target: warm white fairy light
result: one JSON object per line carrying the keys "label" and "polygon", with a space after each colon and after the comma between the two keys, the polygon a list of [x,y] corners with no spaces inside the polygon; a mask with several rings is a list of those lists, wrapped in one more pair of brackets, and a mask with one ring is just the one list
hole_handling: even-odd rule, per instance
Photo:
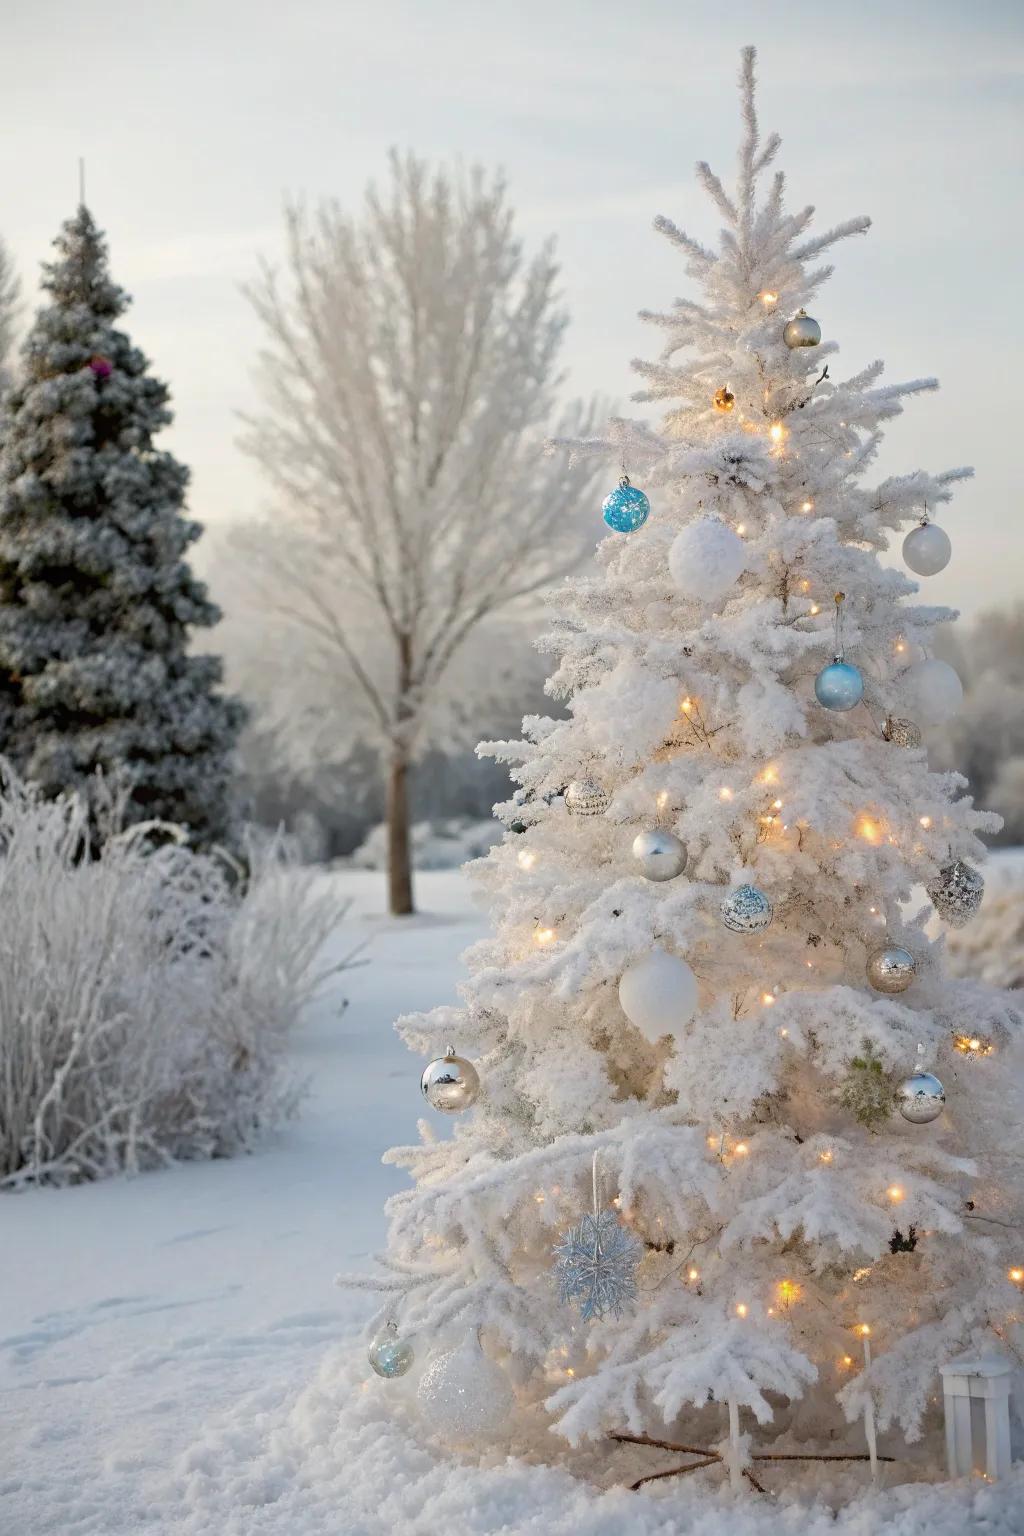
{"label": "warm white fairy light", "polygon": [[531,870],[535,865],[537,861],[537,854],[532,850],[526,850],[524,849],[517,854],[517,862],[520,868],[525,871]]}
{"label": "warm white fairy light", "polygon": [[778,294],[770,291],[762,291],[759,296],[762,303],[766,308],[777,304],[778,300]]}
{"label": "warm white fairy light", "polygon": [[775,993],[766,990],[761,997],[761,1001],[764,1006],[770,1006],[774,1004],[776,1000]]}
{"label": "warm white fairy light", "polygon": [[747,1317],[749,1309],[746,1303],[740,1302],[736,1304],[735,1309],[737,1316],[743,1319]]}
{"label": "warm white fairy light", "polygon": [[895,1204],[902,1201],[905,1193],[902,1187],[897,1184],[892,1184],[887,1190],[887,1195],[890,1201]]}
{"label": "warm white fairy light", "polygon": [[814,508],[814,501],[809,498],[802,503],[801,510],[805,513],[812,511]]}
{"label": "warm white fairy light", "polygon": [[735,530],[737,534],[742,537],[746,532],[746,526],[743,522],[737,525]]}
{"label": "warm white fairy light", "polygon": [[743,1156],[747,1155],[749,1152],[749,1148],[747,1144],[741,1141],[734,1148],[736,1155]]}
{"label": "warm white fairy light", "polygon": [[929,815],[924,815],[919,818],[919,825],[925,829],[929,829],[932,825],[932,819]]}
{"label": "warm white fairy light", "polygon": [[787,434],[787,430],[781,422],[775,422],[770,426],[768,435],[773,443],[777,445],[782,443]]}
{"label": "warm white fairy light", "polygon": [[544,947],[554,943],[557,937],[556,930],[550,927],[539,927],[534,930],[533,937],[534,943],[540,947]]}
{"label": "warm white fairy light", "polygon": [[1011,1281],[1016,1284],[1024,1284],[1024,1267],[1018,1266],[1012,1266],[1008,1272],[1008,1276]]}
{"label": "warm white fairy light", "polygon": [[718,795],[720,800],[724,802],[732,800],[734,795],[733,790],[728,786],[722,786],[719,790]]}
{"label": "warm white fairy light", "polygon": [[699,1280],[700,1276],[699,1270],[692,1265],[688,1271],[688,1278],[691,1282],[695,1282]]}

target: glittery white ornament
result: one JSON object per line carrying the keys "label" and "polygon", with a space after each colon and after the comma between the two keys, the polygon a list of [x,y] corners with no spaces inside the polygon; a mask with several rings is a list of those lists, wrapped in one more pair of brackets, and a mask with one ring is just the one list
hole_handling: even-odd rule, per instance
{"label": "glittery white ornament", "polygon": [[624,1225],[613,1210],[607,1209],[599,1212],[585,1214],[554,1248],[560,1301],[577,1303],[584,1322],[610,1313],[616,1318],[620,1317],[626,1303],[634,1301],[637,1294],[636,1271],[643,1254],[643,1245]]}
{"label": "glittery white ornament", "polygon": [[504,1372],[485,1355],[474,1332],[469,1332],[455,1349],[436,1356],[427,1364],[418,1387],[419,1404],[431,1430],[449,1440],[472,1440],[498,1431],[505,1423],[513,1404],[513,1395]]}
{"label": "glittery white ornament", "polygon": [[668,564],[673,583],[683,596],[691,599],[712,602],[722,596],[736,581],[746,565],[746,549],[742,539],[719,518],[704,517],[688,525],[677,536],[669,549]]}
{"label": "glittery white ornament", "polygon": [[566,790],[564,798],[566,807],[570,814],[585,817],[601,815],[608,809],[609,797],[603,787],[593,779],[588,777],[570,782]]}
{"label": "glittery white ornament", "polygon": [[927,724],[942,724],[957,714],[962,704],[963,690],[960,678],[952,666],[937,658],[928,658],[909,667],[900,680],[901,697],[912,717]]}
{"label": "glittery white ornament", "polygon": [[627,968],[620,980],[618,992],[620,1004],[627,1018],[650,1042],[655,1043],[664,1036],[677,1033],[694,1017],[698,1003],[698,986],[695,976],[685,960],[660,948],[655,948]]}

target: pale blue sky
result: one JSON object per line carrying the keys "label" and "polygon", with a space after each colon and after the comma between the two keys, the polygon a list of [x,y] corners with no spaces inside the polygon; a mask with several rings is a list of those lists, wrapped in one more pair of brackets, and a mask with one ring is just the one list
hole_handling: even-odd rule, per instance
{"label": "pale blue sky", "polygon": [[926,593],[970,611],[1022,593],[1024,516],[1021,152],[1024,9],[1008,0],[858,0],[842,8],[817,0],[716,4],[658,0],[527,0],[516,5],[404,0],[108,0],[100,7],[64,0],[7,1],[0,54],[0,224],[30,286],[58,223],[74,208],[78,155],[87,158],[88,200],[111,240],[115,275],[136,298],[128,324],[172,386],[178,421],[168,442],[194,468],[192,510],[210,526],[250,513],[262,500],[260,481],[235,447],[235,409],[252,404],[248,370],[259,336],[236,285],[280,245],[280,201],[288,190],[355,200],[391,144],[505,166],[527,238],[556,234],[573,321],[567,352],[573,390],[627,397],[631,356],[653,353],[655,339],[634,317],[640,307],[660,308],[688,287],[678,257],[649,230],[653,215],[664,212],[704,239],[714,239],[717,217],[692,180],[696,158],[731,173],[737,136],[735,77],[740,46],[758,45],[762,126],[780,131],[792,205],[814,202],[823,225],[864,211],[876,221],[870,235],[837,250],[837,272],[816,307],[826,335],[840,340],[844,371],[883,356],[889,379],[937,373],[943,393],[916,401],[890,430],[883,471],[973,463],[978,474],[945,515],[955,559]]}

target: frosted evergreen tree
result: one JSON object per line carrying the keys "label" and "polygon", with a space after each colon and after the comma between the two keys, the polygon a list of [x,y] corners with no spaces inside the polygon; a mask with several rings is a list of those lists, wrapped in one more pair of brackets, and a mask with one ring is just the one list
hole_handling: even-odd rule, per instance
{"label": "frosted evergreen tree", "polygon": [[173,456],[154,447],[154,437],[171,420],[166,386],[148,372],[148,360],[116,324],[129,300],[109,276],[105,241],[84,205],[56,238],[57,258],[43,269],[46,297],[23,346],[21,375],[9,398],[0,473],[0,744],[19,769],[50,796],[73,789],[106,794],[114,782],[130,786],[129,820],[159,818],[184,824],[197,845],[222,840],[231,832],[232,752],[242,717],[241,705],[219,693],[220,660],[188,652],[190,633],[220,618],[185,557],[201,528],[182,513],[188,472]]}
{"label": "frosted evergreen tree", "polygon": [[[385,1292],[388,1331],[370,1350],[379,1375],[398,1376],[418,1357],[421,1433],[553,1457],[555,1442],[645,1435],[714,1446],[730,1416],[763,1441],[785,1436],[864,1452],[866,1416],[909,1441],[928,1433],[939,1463],[939,1367],[962,1349],[995,1347],[1021,1357],[1021,1019],[1008,993],[947,974],[937,926],[969,920],[979,901],[980,832],[998,820],[974,810],[958,774],[930,772],[917,728],[956,708],[958,679],[927,647],[952,611],[908,601],[918,588],[885,554],[890,536],[948,501],[963,469],[866,480],[884,425],[935,381],[880,385],[881,362],[842,382],[833,376],[838,348],[807,314],[830,271],[820,253],[869,227],[862,218],[810,235],[811,209],[786,212],[780,173],[761,188],[780,141],[758,137],[751,49],[741,68],[744,133],[734,194],[702,163],[697,172],[724,225],[716,251],[658,219],[702,293],[648,318],[666,337],[661,360],[638,365],[646,400],[667,404],[660,428],[618,420],[606,439],[571,446],[629,470],[650,492],[650,519],[600,545],[600,571],[561,588],[551,645],[562,655],[548,689],[568,706],[564,719],[527,719],[524,739],[481,748],[511,764],[521,790],[501,811],[510,834],[474,871],[494,914],[495,932],[470,951],[462,1004],[398,1021],[408,1046],[433,1058],[424,1087],[436,1107],[466,1110],[445,1141],[425,1122],[420,1146],[394,1149],[386,1159],[410,1170],[416,1187],[393,1198],[383,1275],[354,1283]],[[930,522],[903,546],[910,567],[936,569],[946,546]],[[644,517],[638,486],[611,495],[606,520]]]}

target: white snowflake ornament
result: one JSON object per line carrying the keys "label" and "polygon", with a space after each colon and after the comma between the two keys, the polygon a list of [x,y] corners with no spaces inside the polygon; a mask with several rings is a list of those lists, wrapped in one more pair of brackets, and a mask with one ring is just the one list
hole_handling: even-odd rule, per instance
{"label": "white snowflake ornament", "polygon": [[598,1212],[585,1214],[554,1248],[560,1301],[578,1304],[584,1322],[610,1313],[616,1318],[621,1316],[626,1303],[634,1301],[637,1295],[636,1270],[643,1253],[643,1244],[624,1227],[614,1210],[606,1209]]}

